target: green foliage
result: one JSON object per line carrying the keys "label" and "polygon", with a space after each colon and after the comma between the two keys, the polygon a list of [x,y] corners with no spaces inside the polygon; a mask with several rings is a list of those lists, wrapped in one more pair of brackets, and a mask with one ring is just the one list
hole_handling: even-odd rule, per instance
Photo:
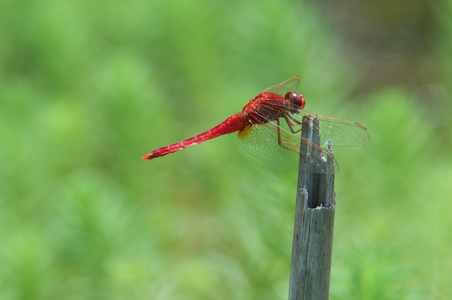
{"label": "green foliage", "polygon": [[[452,173],[450,123],[432,131],[416,121],[410,109],[411,92],[396,88],[378,92],[366,98],[352,99],[349,93],[355,79],[340,54],[337,41],[314,7],[293,1],[230,2],[197,1],[63,2],[45,1],[3,1],[0,16],[0,237],[0,299],[280,299],[287,298],[297,173],[267,166],[241,150],[231,135],[146,163],[139,158],[149,151],[206,130],[236,112],[257,93],[296,74],[301,75],[301,91],[315,112],[356,120],[368,126],[372,142],[364,148],[334,149],[341,169],[337,176],[337,205],[330,299],[448,299],[452,293],[450,282],[452,235],[450,188]],[[439,47],[450,49],[449,40]]]}

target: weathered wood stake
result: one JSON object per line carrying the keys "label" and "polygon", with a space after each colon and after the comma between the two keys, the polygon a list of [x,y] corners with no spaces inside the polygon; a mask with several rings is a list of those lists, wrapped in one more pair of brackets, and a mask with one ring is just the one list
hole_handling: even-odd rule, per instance
{"label": "weathered wood stake", "polygon": [[331,264],[335,206],[334,181],[334,171],[335,165],[329,145],[327,150],[331,155],[324,159],[320,149],[312,145],[319,145],[320,140],[318,119],[314,116],[310,116],[303,120],[302,138],[313,144],[302,143],[300,153],[300,165],[299,169],[292,253],[292,257],[289,292],[289,300],[328,300]]}

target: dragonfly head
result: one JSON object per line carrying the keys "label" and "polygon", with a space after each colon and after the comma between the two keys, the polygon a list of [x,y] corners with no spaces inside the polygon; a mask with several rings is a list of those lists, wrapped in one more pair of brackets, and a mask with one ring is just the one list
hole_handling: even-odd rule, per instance
{"label": "dragonfly head", "polygon": [[289,101],[290,106],[289,111],[292,113],[298,113],[304,108],[305,104],[305,100],[301,94],[297,94],[297,93],[293,91],[290,91],[286,93],[284,97],[285,100]]}

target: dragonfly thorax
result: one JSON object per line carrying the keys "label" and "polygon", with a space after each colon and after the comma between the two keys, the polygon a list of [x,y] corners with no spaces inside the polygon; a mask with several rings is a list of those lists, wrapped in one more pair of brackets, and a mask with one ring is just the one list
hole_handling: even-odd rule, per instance
{"label": "dragonfly thorax", "polygon": [[290,113],[294,113],[294,114],[298,113],[304,108],[305,104],[305,100],[301,94],[297,94],[297,93],[293,91],[290,91],[286,93],[284,97],[284,100],[288,101],[290,105],[289,110]]}

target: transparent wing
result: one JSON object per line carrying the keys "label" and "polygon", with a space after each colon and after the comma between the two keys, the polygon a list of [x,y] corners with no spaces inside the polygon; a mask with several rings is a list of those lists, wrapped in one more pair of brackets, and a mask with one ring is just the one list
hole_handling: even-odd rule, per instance
{"label": "transparent wing", "polygon": [[320,145],[325,146],[328,140],[330,141],[332,146],[359,146],[368,144],[370,140],[370,136],[367,128],[357,122],[323,115],[314,114],[311,112],[303,111],[296,115],[292,115],[290,116],[302,123],[302,116],[315,115],[319,120]]}
{"label": "transparent wing", "polygon": [[[298,169],[299,154],[287,150],[278,145],[278,136],[276,124],[270,122],[265,124],[249,126],[245,129],[246,133],[240,132],[239,135],[239,141],[242,147],[248,152],[254,156],[268,163],[279,167],[293,169]],[[301,142],[294,139],[294,143]],[[299,151],[299,146],[298,149],[294,151]],[[287,137],[291,140],[290,136]]]}
{"label": "transparent wing", "polygon": [[295,91],[298,89],[299,85],[299,78],[298,76],[294,76],[280,84],[269,87],[262,92],[266,92],[276,94],[281,96],[284,97],[287,92],[290,91]]}
{"label": "transparent wing", "polygon": [[302,138],[298,134],[293,134],[288,127],[287,123],[283,122],[276,122],[270,121],[268,123],[250,126],[238,133],[239,142],[245,150],[254,156],[268,163],[282,168],[293,169],[298,169],[300,156],[300,146],[302,142],[319,150],[321,154],[318,158],[319,172],[332,172],[321,169],[325,167],[324,160],[325,155],[333,158],[325,149]]}
{"label": "transparent wing", "polygon": [[[357,122],[342,119],[321,115],[315,115],[319,121],[320,146],[312,143],[306,140],[301,137],[301,131],[303,127],[303,116],[311,116],[314,114],[307,112],[302,112],[296,115],[288,114],[287,118],[281,117],[276,121],[270,121],[264,124],[252,125],[239,132],[239,140],[244,149],[253,155],[266,162],[279,167],[293,169],[298,168],[300,153],[300,145],[303,143],[313,148],[318,150],[320,154],[317,159],[320,172],[331,172],[328,170],[324,170],[325,164],[323,163],[324,157],[330,156],[332,160],[334,158],[322,147],[326,147],[328,143],[332,146],[353,146],[364,145],[369,142],[369,134],[366,128]],[[336,169],[339,169],[335,161]]]}

